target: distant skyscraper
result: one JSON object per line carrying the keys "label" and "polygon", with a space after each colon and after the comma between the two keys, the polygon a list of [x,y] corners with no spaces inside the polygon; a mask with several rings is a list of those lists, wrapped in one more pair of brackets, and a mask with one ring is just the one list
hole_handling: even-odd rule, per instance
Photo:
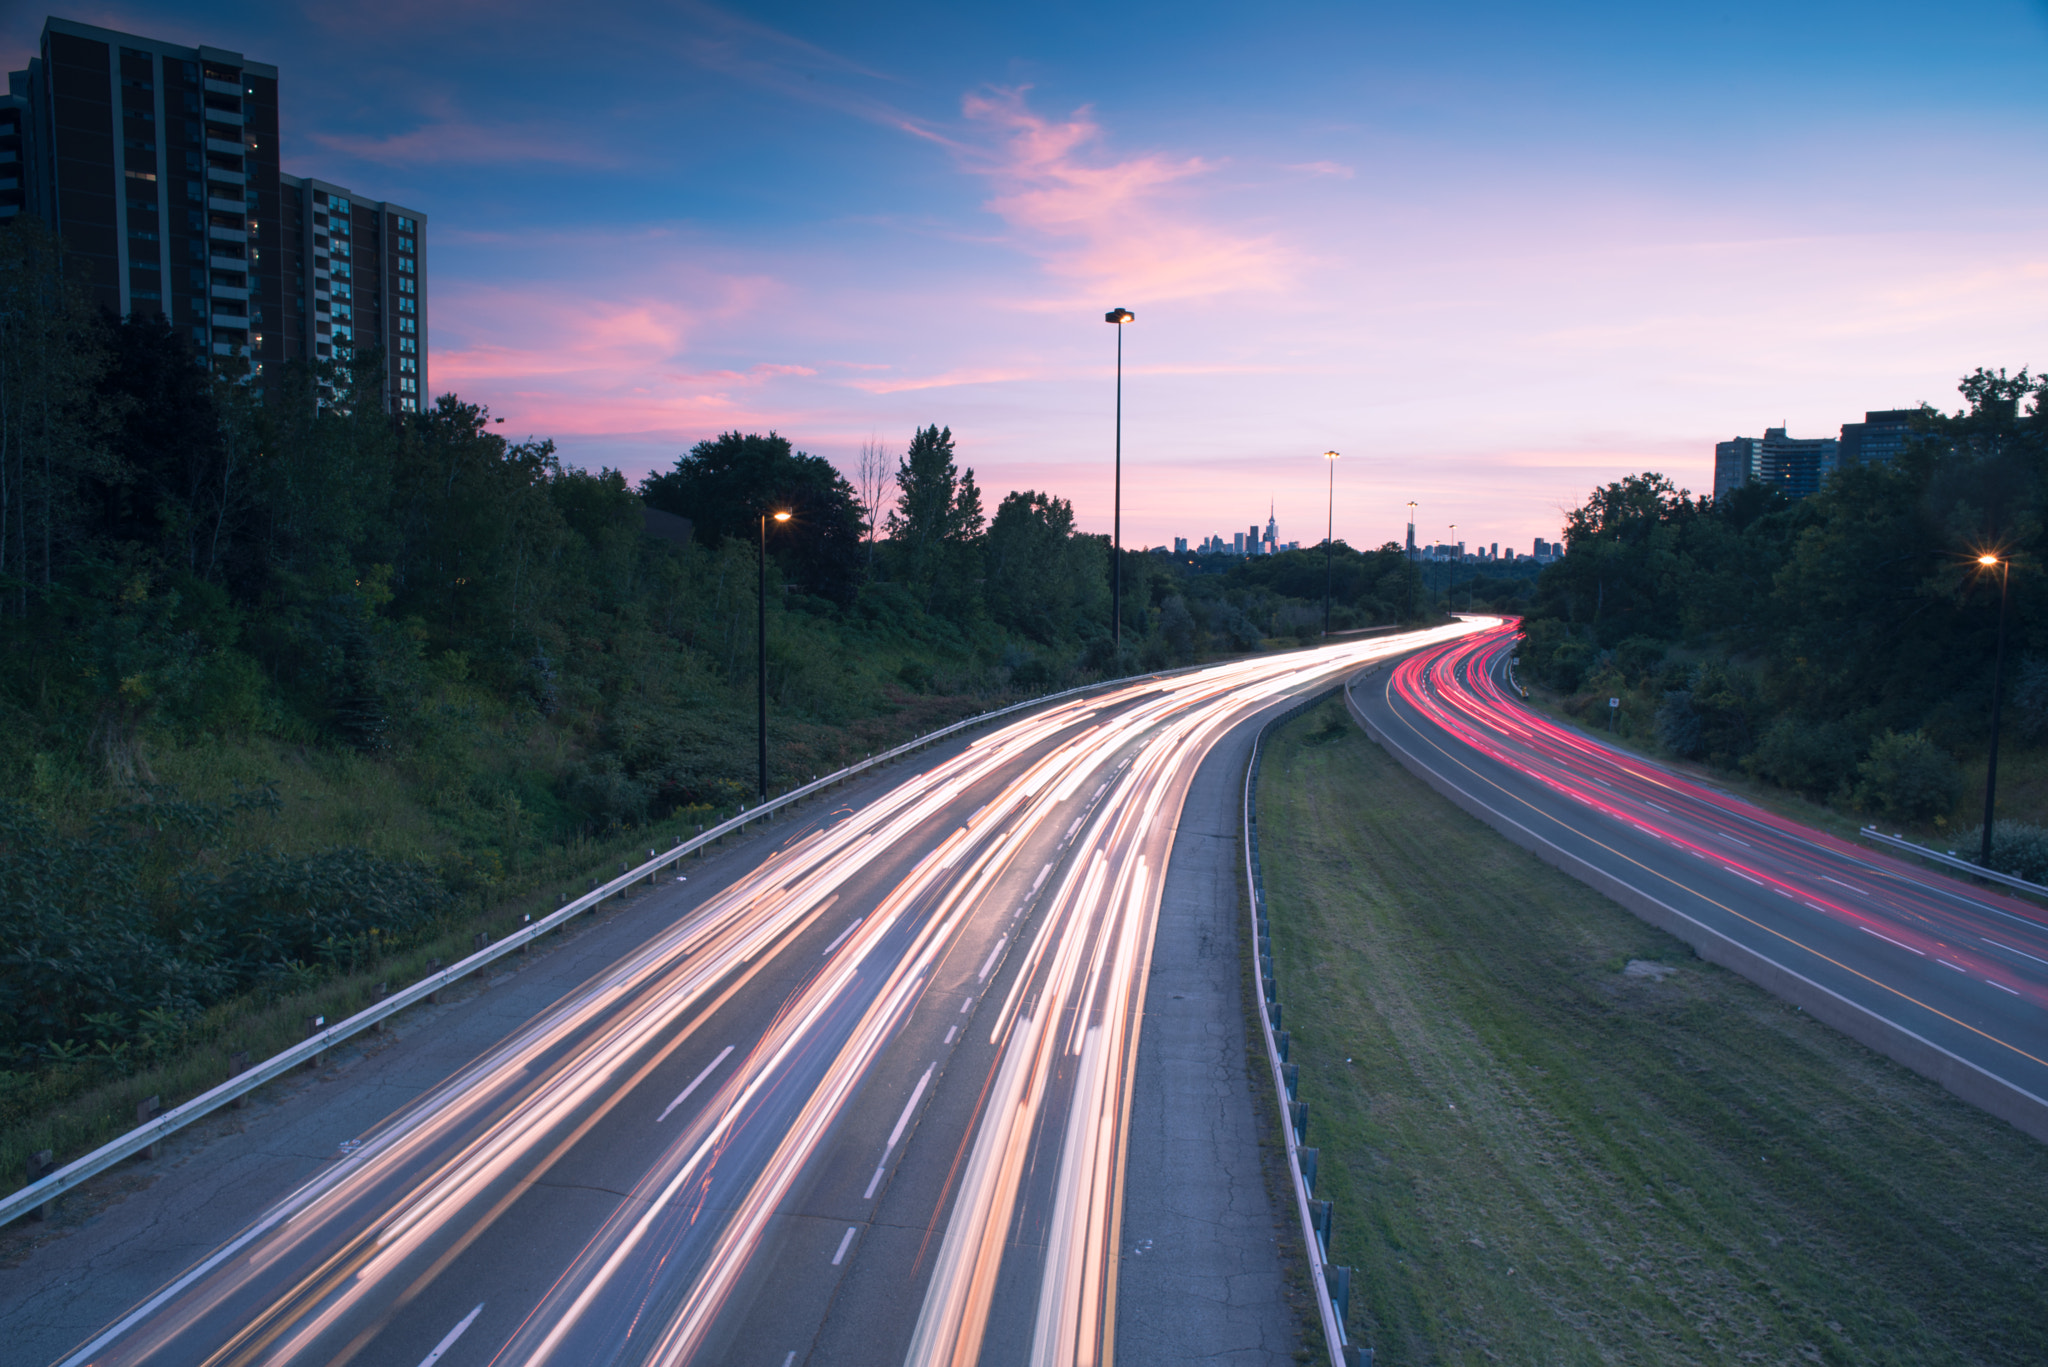
{"label": "distant skyscraper", "polygon": [[1891,461],[1901,453],[1914,436],[1911,424],[1919,415],[1918,409],[1867,411],[1863,423],[1846,423],[1841,426],[1839,462],[1844,467],[1866,463]]}
{"label": "distant skyscraper", "polygon": [[1244,555],[1246,551],[1246,542],[1245,533],[1233,533],[1232,553],[1238,555]]}
{"label": "distant skyscraper", "polygon": [[1730,441],[1717,443],[1715,449],[1714,496],[1716,500],[1722,499],[1735,489],[1752,482],[1759,467],[1761,440],[1754,438],[1736,438]]}
{"label": "distant skyscraper", "polygon": [[[278,69],[224,49],[186,47],[50,17],[27,69],[9,75],[9,101],[20,122],[18,210],[37,214],[62,237],[94,300],[115,314],[161,314],[210,358],[246,358],[258,376],[280,361],[326,359],[381,344],[392,359],[385,393],[391,407],[412,411],[425,391],[424,214],[394,205],[365,203],[346,191],[348,231],[316,221],[326,208],[307,199],[312,183],[283,175],[279,166]],[[15,206],[6,195],[5,117],[0,113],[0,218]],[[414,367],[401,372],[400,356],[410,354]]]}

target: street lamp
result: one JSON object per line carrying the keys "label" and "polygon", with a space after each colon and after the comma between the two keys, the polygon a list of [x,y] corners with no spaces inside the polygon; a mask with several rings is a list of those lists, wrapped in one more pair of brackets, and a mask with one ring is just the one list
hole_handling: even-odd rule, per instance
{"label": "street lamp", "polygon": [[1117,343],[1115,429],[1115,450],[1112,547],[1113,643],[1117,669],[1122,667],[1120,622],[1121,598],[1120,497],[1121,441],[1121,375],[1122,325],[1134,320],[1134,313],[1119,306],[1105,313],[1105,322],[1116,326]]}
{"label": "street lamp", "polygon": [[766,526],[771,518],[778,524],[788,522],[793,514],[787,510],[778,510],[771,513],[764,511],[760,516],[757,643],[758,771],[760,801],[765,803],[769,797],[766,710]]}
{"label": "street lamp", "polygon": [[1332,567],[1334,551],[1333,524],[1334,494],[1334,465],[1341,455],[1334,451],[1327,451],[1322,454],[1329,465],[1328,496],[1326,511],[1326,591],[1323,636],[1329,638],[1331,626]]}
{"label": "street lamp", "polygon": [[1996,566],[2001,570],[2001,587],[1998,638],[1994,671],[1993,690],[1980,865],[1989,869],[1991,863],[2003,668],[2006,641],[2010,559],[1985,552],[1978,557],[1978,564],[1986,569]]}
{"label": "street lamp", "polygon": [[1451,600],[1450,589],[1455,586],[1455,578],[1457,559],[1455,532],[1457,524],[1449,524],[1448,531],[1449,548],[1453,558],[1451,562],[1452,568],[1446,572],[1444,606],[1447,616],[1451,610]]}

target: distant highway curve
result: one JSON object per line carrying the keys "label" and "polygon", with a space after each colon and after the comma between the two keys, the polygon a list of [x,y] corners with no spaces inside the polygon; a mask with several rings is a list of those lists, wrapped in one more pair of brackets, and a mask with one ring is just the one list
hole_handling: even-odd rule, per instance
{"label": "distant highway curve", "polygon": [[2032,903],[1945,877],[1794,821],[1544,717],[1514,694],[1505,677],[1518,627],[1513,621],[1424,651],[1353,686],[1348,697],[1358,719],[1411,770],[1516,842],[1594,885],[1728,967],[2038,1137],[2048,1138],[2048,914]]}

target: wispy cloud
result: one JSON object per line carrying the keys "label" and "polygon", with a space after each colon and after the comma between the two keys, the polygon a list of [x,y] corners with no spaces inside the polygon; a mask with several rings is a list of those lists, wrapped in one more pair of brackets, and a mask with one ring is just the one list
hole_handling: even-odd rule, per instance
{"label": "wispy cloud", "polygon": [[1272,237],[1239,234],[1207,222],[1185,193],[1174,193],[1216,168],[1200,157],[1153,153],[1119,158],[1101,155],[1102,129],[1086,106],[1059,121],[1036,114],[1026,102],[1027,87],[970,94],[963,99],[963,113],[982,138],[953,144],[969,170],[987,179],[998,192],[985,206],[1012,226],[1018,245],[1042,258],[1049,272],[1098,292],[1108,288],[1147,301],[1191,298],[1236,291],[1281,289],[1291,275],[1291,254]]}
{"label": "wispy cloud", "polygon": [[385,165],[543,163],[608,167],[619,165],[616,157],[604,151],[601,140],[569,140],[560,135],[559,122],[489,125],[454,116],[435,119],[405,132],[380,136],[314,133],[313,140],[325,148],[356,158]]}
{"label": "wispy cloud", "polygon": [[1288,165],[1286,169],[1305,173],[1310,175],[1348,180],[1353,178],[1355,174],[1354,168],[1326,160]]}
{"label": "wispy cloud", "polygon": [[878,395],[919,390],[1002,383],[1044,378],[1042,372],[1032,369],[1009,367],[967,367],[928,376],[857,380],[848,382],[850,387]]}

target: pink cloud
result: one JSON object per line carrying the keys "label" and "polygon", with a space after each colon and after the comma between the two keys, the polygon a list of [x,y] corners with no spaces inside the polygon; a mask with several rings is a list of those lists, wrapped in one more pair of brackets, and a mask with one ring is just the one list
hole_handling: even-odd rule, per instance
{"label": "pink cloud", "polygon": [[1326,160],[1290,165],[1286,169],[1307,173],[1311,175],[1329,177],[1348,180],[1353,178],[1355,174],[1354,168]]}
{"label": "pink cloud", "polygon": [[1174,190],[1216,168],[1199,157],[1174,158],[1152,153],[1118,160],[1089,155],[1102,133],[1086,107],[1060,122],[1033,113],[1020,89],[967,95],[962,102],[965,117],[996,135],[996,144],[961,148],[967,168],[991,181],[998,193],[985,205],[1020,233],[1019,244],[1040,257],[1051,273],[1084,285],[1092,292],[1120,291],[1135,301],[1193,298],[1244,290],[1274,290],[1283,287],[1291,273],[1291,255],[1271,238],[1232,233],[1202,220]]}
{"label": "pink cloud", "polygon": [[1011,382],[1041,378],[1041,372],[1028,369],[996,367],[969,367],[930,376],[850,381],[851,387],[877,395],[928,389]]}

